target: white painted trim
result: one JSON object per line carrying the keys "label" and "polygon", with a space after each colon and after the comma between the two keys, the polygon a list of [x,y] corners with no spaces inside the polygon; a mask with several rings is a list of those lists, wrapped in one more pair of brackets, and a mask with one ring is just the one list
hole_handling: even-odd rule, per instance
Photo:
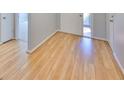
{"label": "white painted trim", "polygon": [[41,44],[40,42],[36,47],[31,50],[27,50],[27,53],[31,54],[32,53],[37,49],[50,38],[58,31],[56,31],[54,32],[43,40],[42,42],[41,40]]}
{"label": "white painted trim", "polygon": [[76,33],[67,32],[60,30],[57,32],[62,32],[68,34],[69,34],[80,36],[84,36]]}
{"label": "white painted trim", "polygon": [[[98,37],[90,36],[92,37],[88,37],[88,38],[100,40],[104,41],[108,41],[106,39]],[[63,32],[68,34],[72,34],[81,36],[85,37],[87,36],[80,35],[78,34],[65,32],[61,30],[57,30],[60,32]]]}
{"label": "white painted trim", "polygon": [[118,57],[117,59],[116,53],[113,52],[113,54],[117,63],[121,70],[124,75],[124,70],[120,63]]}
{"label": "white painted trim", "polygon": [[90,38],[95,39],[102,40],[103,41],[107,41],[107,40],[103,38],[91,36],[93,37]]}

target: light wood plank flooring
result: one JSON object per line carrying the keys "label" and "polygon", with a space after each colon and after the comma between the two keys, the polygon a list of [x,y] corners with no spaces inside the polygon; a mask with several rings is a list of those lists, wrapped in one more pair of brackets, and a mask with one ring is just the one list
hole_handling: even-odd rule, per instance
{"label": "light wood plank flooring", "polygon": [[60,33],[62,32],[57,32],[55,35],[46,42],[39,48],[36,51],[29,55],[25,53],[26,49],[26,44],[20,41],[10,41],[2,45],[0,45],[0,79],[7,80],[16,79],[18,80],[23,79],[34,80],[32,79],[48,80],[46,79],[55,80],[84,80],[82,79],[89,80],[100,80],[107,80],[111,79],[112,80],[119,79],[123,79],[123,76],[118,67],[115,63],[116,63],[112,55],[111,50],[107,42],[85,38],[70,34]]}

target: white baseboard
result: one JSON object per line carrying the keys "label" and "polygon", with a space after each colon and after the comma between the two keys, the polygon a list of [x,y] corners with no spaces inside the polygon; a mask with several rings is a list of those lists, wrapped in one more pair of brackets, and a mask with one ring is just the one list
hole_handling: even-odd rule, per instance
{"label": "white baseboard", "polygon": [[91,36],[91,38],[100,40],[104,41],[108,41],[106,39],[98,37]]}
{"label": "white baseboard", "polygon": [[121,70],[124,76],[124,70],[122,66],[119,61],[119,60],[114,52],[113,53],[114,57],[117,63]]}
{"label": "white baseboard", "polygon": [[124,69],[120,63],[120,62],[117,56],[116,55],[116,54],[112,48],[108,40],[107,40],[110,47],[111,47],[113,55],[116,61],[116,62],[120,69],[123,75],[124,75]]}
{"label": "white baseboard", "polygon": [[40,43],[34,48],[31,50],[27,50],[27,53],[31,54],[32,53],[44,43],[56,33],[58,31],[53,32],[51,35],[50,35],[47,37]]}
{"label": "white baseboard", "polygon": [[82,36],[82,35],[75,33],[67,32],[60,30],[58,30],[58,32],[62,32],[68,34],[77,35],[78,36]]}
{"label": "white baseboard", "polygon": [[[103,38],[91,36],[90,38],[100,40],[104,41],[108,41],[108,40]],[[82,36],[84,35],[81,35],[74,33],[65,32],[59,29],[58,31],[60,32],[69,33],[67,34],[72,34],[80,36]],[[84,37],[85,37],[86,36],[84,36]],[[88,36],[88,38],[89,38],[89,37]]]}

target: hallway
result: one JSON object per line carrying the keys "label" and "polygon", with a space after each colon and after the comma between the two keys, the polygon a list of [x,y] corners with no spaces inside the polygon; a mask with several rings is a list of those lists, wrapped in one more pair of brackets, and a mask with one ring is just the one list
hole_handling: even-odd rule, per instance
{"label": "hallway", "polygon": [[18,39],[24,41],[24,42],[28,42],[28,14],[26,13],[18,13],[18,21],[19,19],[18,24],[19,28],[18,26],[17,37]]}
{"label": "hallway", "polygon": [[0,46],[0,74],[0,79],[6,80],[11,79],[18,79],[16,80],[25,79],[41,79],[45,80],[48,79],[52,80],[51,79],[55,80],[56,79],[73,80],[78,79],[76,80],[81,80],[85,79],[92,80],[99,80],[111,79],[109,80],[123,79],[123,76],[115,63],[115,60],[111,52],[112,52],[107,42],[103,41],[95,40],[87,38],[83,38],[75,35],[62,33],[63,32],[57,32],[55,35],[46,42],[43,45],[30,55],[26,54],[25,51],[24,47],[25,47],[23,43],[25,42],[16,41],[12,41],[7,43]]}

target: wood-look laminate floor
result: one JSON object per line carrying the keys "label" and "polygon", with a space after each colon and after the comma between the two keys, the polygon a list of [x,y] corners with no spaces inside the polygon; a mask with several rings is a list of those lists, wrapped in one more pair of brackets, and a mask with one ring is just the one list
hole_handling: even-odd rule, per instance
{"label": "wood-look laminate floor", "polygon": [[70,80],[77,79],[75,80],[89,79],[87,80],[94,79],[98,79],[102,80],[109,79],[113,80],[118,79],[123,79],[123,75],[120,72],[119,68],[115,65],[115,61],[112,55],[111,50],[107,42],[85,38],[74,35],[58,32],[38,49],[30,55],[29,55],[25,53],[26,49],[26,44],[20,41],[10,41],[2,45],[0,45],[0,79],[6,80],[17,79],[17,80],[24,79],[28,79],[34,80],[32,79],[48,80],[46,79],[55,80],[59,80],[57,79],[66,80]]}

